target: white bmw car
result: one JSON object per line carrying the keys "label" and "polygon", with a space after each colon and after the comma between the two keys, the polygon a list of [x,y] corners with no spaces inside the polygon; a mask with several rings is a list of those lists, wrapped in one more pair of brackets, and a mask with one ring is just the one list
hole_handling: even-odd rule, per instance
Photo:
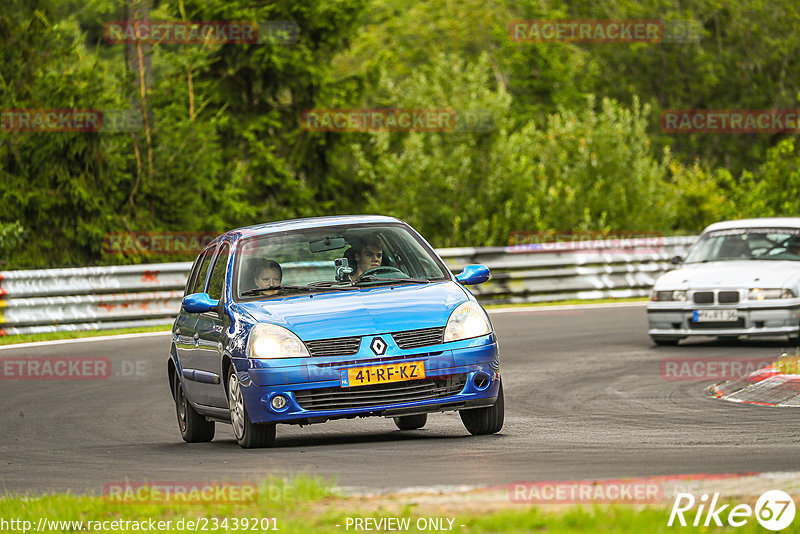
{"label": "white bmw car", "polygon": [[723,338],[785,336],[795,341],[800,335],[800,217],[751,219],[714,223],[704,230],[685,258],[673,258],[673,263],[681,263],[680,267],[664,274],[655,283],[648,306],[649,333],[655,343],[661,345],[676,345],[680,340],[693,336],[715,336]]}

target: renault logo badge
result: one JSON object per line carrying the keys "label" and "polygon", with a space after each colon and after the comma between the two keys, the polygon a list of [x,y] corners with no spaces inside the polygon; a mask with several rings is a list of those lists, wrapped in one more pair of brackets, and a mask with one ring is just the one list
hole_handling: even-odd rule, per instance
{"label": "renault logo badge", "polygon": [[375,354],[379,356],[384,354],[388,345],[379,337],[373,339],[370,347]]}

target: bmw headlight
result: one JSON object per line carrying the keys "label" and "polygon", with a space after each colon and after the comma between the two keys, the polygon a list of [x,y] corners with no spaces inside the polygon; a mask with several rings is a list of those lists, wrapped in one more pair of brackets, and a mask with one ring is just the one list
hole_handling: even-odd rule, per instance
{"label": "bmw headlight", "polygon": [[651,296],[651,301],[666,301],[685,302],[687,299],[687,290],[669,290],[667,291],[654,291]]}
{"label": "bmw headlight", "polygon": [[476,303],[472,301],[467,301],[458,306],[451,314],[446,326],[444,336],[444,342],[454,341],[473,338],[489,334],[491,330],[488,319],[482,308]]}
{"label": "bmw headlight", "polygon": [[258,323],[250,332],[248,343],[248,357],[258,359],[309,357],[310,355],[305,345],[294,333],[287,329],[279,326],[265,323]]}
{"label": "bmw headlight", "polygon": [[767,289],[759,288],[752,288],[748,294],[748,300],[782,299],[787,298],[794,298],[795,296],[794,292],[790,289],[771,288]]}

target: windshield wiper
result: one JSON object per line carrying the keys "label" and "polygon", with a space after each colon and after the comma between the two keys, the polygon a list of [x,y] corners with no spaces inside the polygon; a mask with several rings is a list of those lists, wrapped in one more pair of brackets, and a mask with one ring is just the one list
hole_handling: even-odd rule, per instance
{"label": "windshield wiper", "polygon": [[[351,286],[351,282],[347,281],[318,281],[307,284],[309,288],[322,288],[345,289]],[[341,286],[341,284],[346,284],[345,286]]]}
{"label": "windshield wiper", "polygon": [[243,296],[249,296],[261,294],[263,292],[273,291],[280,290],[291,290],[306,291],[310,291],[313,289],[306,286],[286,285],[281,285],[277,286],[273,286],[266,288],[256,288],[245,291],[240,294]]}
{"label": "windshield wiper", "polygon": [[298,291],[309,292],[329,290],[351,290],[355,288],[347,282],[348,286],[329,286],[318,283],[309,284],[308,286],[288,285],[273,286],[268,288],[259,288],[251,289],[241,293],[241,296],[250,296],[262,294],[263,292],[278,291]]}
{"label": "windshield wiper", "polygon": [[361,277],[353,283],[356,285],[363,283],[375,284],[380,283],[391,285],[406,283],[426,284],[431,282],[427,279],[411,278],[405,278],[393,279],[379,278],[371,276]]}

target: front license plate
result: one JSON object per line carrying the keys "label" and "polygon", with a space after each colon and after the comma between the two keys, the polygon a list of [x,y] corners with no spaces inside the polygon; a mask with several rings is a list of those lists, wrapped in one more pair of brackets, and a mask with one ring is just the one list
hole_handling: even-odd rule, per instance
{"label": "front license plate", "polygon": [[736,322],[739,318],[737,309],[726,309],[724,310],[697,310],[693,312],[693,322]]}
{"label": "front license plate", "polygon": [[374,366],[353,368],[340,370],[340,381],[341,387],[350,387],[373,384],[377,384],[421,379],[425,378],[425,371],[424,362],[416,361],[406,362]]}

